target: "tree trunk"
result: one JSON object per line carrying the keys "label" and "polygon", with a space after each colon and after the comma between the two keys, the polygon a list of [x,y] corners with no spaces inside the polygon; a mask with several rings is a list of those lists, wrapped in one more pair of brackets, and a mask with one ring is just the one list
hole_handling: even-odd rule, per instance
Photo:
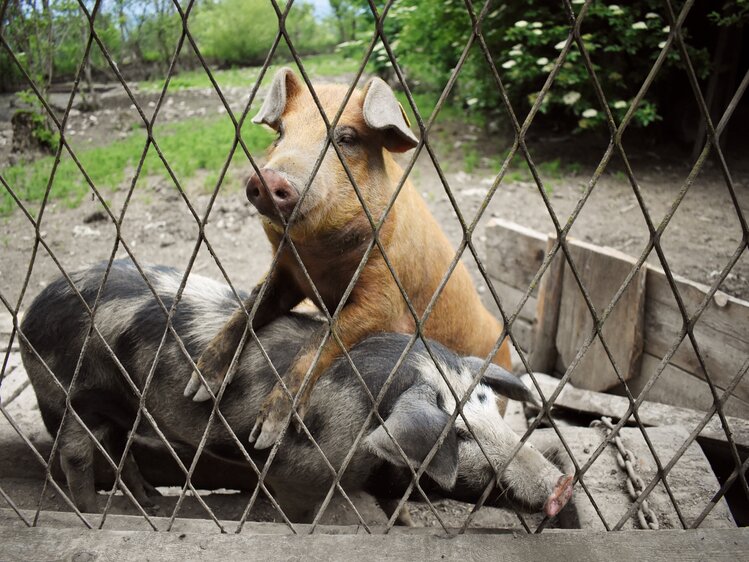
{"label": "tree trunk", "polygon": [[[100,107],[98,96],[93,83],[90,57],[91,57],[90,49],[84,61],[84,77],[87,93],[82,89],[81,91],[83,100],[81,106],[84,111],[94,111]],[[83,14],[81,19],[82,43],[86,45],[86,37],[89,31],[88,20]]]}

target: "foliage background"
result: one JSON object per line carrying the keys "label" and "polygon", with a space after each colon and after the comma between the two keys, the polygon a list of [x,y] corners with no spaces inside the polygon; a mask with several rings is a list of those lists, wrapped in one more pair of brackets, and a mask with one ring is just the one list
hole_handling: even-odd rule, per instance
{"label": "foliage background", "polygon": [[[488,48],[521,120],[533,103],[567,41],[572,18],[581,10],[588,10],[582,26],[582,38],[614,118],[621,119],[630,108],[631,101],[670,36],[663,0],[597,1],[571,0],[572,14],[563,0],[527,0],[523,2],[493,3],[482,25]],[[396,0],[384,21],[384,32],[414,90],[422,94],[441,92],[471,33],[471,23],[463,0]],[[87,35],[87,21],[75,0],[10,0],[1,22],[4,36],[34,80],[46,91],[53,82],[71,79],[79,66]],[[163,77],[183,27],[172,0],[110,0],[102,2],[95,24],[97,32],[125,76],[138,80]],[[278,30],[278,18],[269,0],[198,0],[192,5],[188,26],[202,53],[214,67],[221,69],[261,65]],[[295,1],[285,25],[299,55],[330,53],[346,61],[360,61],[374,31],[374,18],[367,0],[306,0]],[[543,100],[539,110],[565,129],[585,130],[605,127],[606,115],[599,102],[577,46],[573,43],[549,93]],[[716,35],[722,31],[742,28],[749,18],[749,0],[723,0],[696,5],[683,29],[693,64],[700,79],[708,77]],[[463,110],[483,116],[504,113],[497,87],[483,53],[474,44],[450,101]],[[683,76],[678,49],[672,48],[656,83],[634,113],[633,125],[647,127],[664,119],[664,107],[680,94],[669,87],[674,76]],[[0,50],[0,91],[23,88],[22,77],[6,50]],[[94,46],[86,74],[87,82],[112,77],[99,48]],[[395,82],[391,63],[380,41],[367,69]],[[177,70],[184,72],[200,67],[189,44],[184,45]],[[273,63],[292,59],[282,40]],[[375,3],[381,10],[386,2],[379,0]],[[676,1],[673,8],[678,12],[682,2]]]}

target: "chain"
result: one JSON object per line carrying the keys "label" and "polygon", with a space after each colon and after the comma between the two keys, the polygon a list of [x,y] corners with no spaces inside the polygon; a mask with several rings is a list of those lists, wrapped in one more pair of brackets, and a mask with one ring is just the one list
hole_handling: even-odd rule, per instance
{"label": "chain", "polygon": [[[613,442],[617,449],[616,459],[620,468],[625,471],[627,477],[626,486],[631,500],[636,501],[645,487],[643,480],[635,471],[635,464],[636,458],[632,452],[624,446],[621,436],[617,435],[613,438]],[[659,523],[656,515],[654,511],[649,505],[648,500],[643,500],[637,512],[637,516],[641,529],[659,530]],[[591,427],[602,427],[607,437],[613,432],[614,428],[611,418],[603,416],[600,420],[596,420],[591,423]]]}

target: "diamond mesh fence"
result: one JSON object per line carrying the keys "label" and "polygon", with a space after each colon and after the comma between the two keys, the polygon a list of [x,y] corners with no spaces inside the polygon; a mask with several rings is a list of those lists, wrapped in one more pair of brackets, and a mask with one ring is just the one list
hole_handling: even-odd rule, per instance
{"label": "diamond mesh fence", "polygon": [[[221,532],[240,532],[261,499],[267,500],[292,533],[316,532],[333,498],[339,494],[366,532],[375,532],[346,489],[360,451],[374,424],[385,431],[408,480],[389,512],[385,532],[390,531],[410,499],[422,501],[444,533],[466,533],[485,504],[495,495],[498,483],[506,482],[509,464],[527,447],[527,441],[542,423],[549,424],[572,463],[577,494],[587,498],[606,530],[620,530],[643,509],[656,486],[662,485],[683,528],[699,527],[732,486],[737,486],[748,501],[747,461],[735,439],[723,405],[747,372],[746,363],[724,389],[718,388],[693,329],[748,245],[749,230],[721,144],[721,136],[749,84],[748,72],[717,123],[710,114],[685,43],[683,25],[695,2],[689,0],[677,8],[670,0],[662,4],[671,31],[623,119],[615,119],[581,33],[591,3],[559,2],[568,20],[569,34],[528,114],[522,120],[511,103],[505,75],[490,52],[483,24],[494,3],[463,2],[473,30],[430,116],[420,113],[413,87],[401,67],[383,25],[396,1],[366,4],[374,18],[373,34],[335,115],[327,112],[285,22],[296,4],[270,1],[278,21],[278,31],[241,112],[231,106],[190,29],[194,1],[172,2],[182,26],[163,85],[148,116],[95,26],[102,2],[77,2],[88,27],[85,49],[65,108],[54,108],[0,28],[0,43],[61,137],[40,206],[36,211],[0,172],[0,182],[35,233],[28,268],[16,301],[0,292],[0,301],[13,319],[11,338],[4,355],[0,384],[11,373],[11,353],[20,343],[43,368],[52,384],[49,392],[62,397],[64,408],[58,427],[76,426],[83,440],[89,440],[115,475],[101,514],[84,513],[70,491],[55,478],[55,460],[63,446],[61,430],[54,438],[51,451],[42,453],[3,403],[0,411],[45,472],[44,488],[34,513],[19,508],[12,494],[0,487],[0,495],[23,523],[32,527],[39,522],[48,488],[52,488],[87,528],[105,527],[116,493],[121,492],[154,530],[171,530],[187,497],[192,497]],[[235,154],[245,157],[265,189],[269,189],[257,158],[243,138],[247,116],[259,107],[258,94],[280,47],[288,48],[298,73],[324,123],[325,134],[295,209],[284,219],[270,269],[250,302],[230,278],[206,230]],[[161,361],[184,361],[198,371],[198,359],[174,322],[200,251],[208,251],[247,323],[227,371],[234,372],[246,347],[257,349],[292,409],[274,444],[261,454],[239,435],[219,405],[235,390],[228,376],[211,392],[204,412],[207,422],[196,435],[194,455],[186,457],[147,399],[157,392]],[[654,220],[622,141],[637,109],[672,52],[680,57],[708,137],[678,194],[659,223]],[[527,144],[527,134],[573,48],[579,52],[609,129],[608,145],[567,220],[560,219]],[[460,208],[431,139],[435,123],[454,88],[470,52],[481,52],[515,137],[476,214],[470,217]],[[405,95],[420,137],[380,214],[368,207],[367,189],[335,132],[377,46],[381,45],[390,61],[398,87]],[[180,56],[187,50],[195,55],[236,134],[203,210],[193,203],[155,132]],[[475,245],[474,232],[517,155],[525,161],[557,235],[526,291],[513,308],[502,301]],[[86,59],[99,52],[124,90],[147,135],[118,213],[70,144],[68,122],[84,76]],[[567,237],[610,162],[620,160],[649,234],[648,242],[606,308],[595,307]],[[462,229],[462,238],[427,303],[415,303],[387,252],[386,224],[419,158],[429,158]],[[660,240],[709,158],[717,163],[741,227],[741,240],[696,310],[688,310]],[[333,307],[318,286],[291,234],[325,159],[335,158],[352,187],[371,234],[357,259],[353,274]],[[570,270],[594,323],[551,395],[546,397],[512,329],[522,309],[558,255]],[[641,393],[632,394],[602,329],[653,251],[657,256],[680,313],[681,328]],[[149,153],[158,157],[195,225],[192,252],[172,298],[166,299],[122,229]],[[464,257],[473,259],[498,311],[504,328],[468,384],[457,384],[425,328],[454,272]],[[44,224],[54,182],[61,161],[71,159],[113,228],[112,247],[95,293],[83,295],[79,277],[65,269],[57,248],[45,239]],[[374,256],[382,256],[383,274],[394,281],[413,327],[376,392],[372,392],[339,327],[351,295]],[[292,386],[253,321],[272,286],[273,274],[290,255],[319,308],[325,330],[301,384]],[[625,393],[628,411],[608,428],[586,461],[579,463],[563,431],[549,413],[593,343],[599,341]],[[506,340],[518,350],[521,363],[541,398],[540,413],[500,463],[475,427],[467,406]],[[89,319],[71,378],[66,382],[56,375],[56,366],[23,334],[21,309],[32,295],[32,271],[38,254],[48,255]],[[639,408],[685,339],[691,346],[711,392],[712,405],[671,457],[658,450],[640,416]],[[153,311],[166,321],[152,343],[155,349],[144,380],[133,379],[132,366],[124,363],[96,316],[102,312],[104,289],[123,250],[155,303]],[[384,406],[413,350],[421,348],[434,367],[437,384],[444,386],[455,405],[421,462],[413,462],[384,418]],[[312,386],[316,365],[329,349],[337,349],[363,397],[367,413],[349,432],[350,446],[339,462],[328,459],[330,444],[316,441],[310,418],[304,415],[304,396]],[[448,446],[457,423],[465,430],[494,474],[457,530],[445,521],[424,478],[442,448]],[[655,476],[633,487],[631,504],[619,520],[608,520],[585,478],[595,461],[617,441],[624,425],[635,425],[657,467]],[[696,518],[686,517],[667,477],[714,415],[719,417],[733,469]],[[134,395],[138,413],[116,455],[81,411],[75,389],[86,388],[86,357],[92,346],[102,347],[125,391]],[[192,482],[201,459],[211,455],[211,441],[220,433],[258,480],[237,521],[223,521]],[[132,485],[132,447],[145,426],[178,467],[184,482],[168,520],[155,518]],[[299,526],[278,500],[285,493],[270,481],[274,466],[287,462],[282,444],[293,437],[305,440],[304,453],[319,460],[326,489],[307,526]],[[536,525],[518,511],[517,519],[527,532],[540,532],[553,521],[547,515]],[[0,6],[0,22],[11,2],[6,0]]]}

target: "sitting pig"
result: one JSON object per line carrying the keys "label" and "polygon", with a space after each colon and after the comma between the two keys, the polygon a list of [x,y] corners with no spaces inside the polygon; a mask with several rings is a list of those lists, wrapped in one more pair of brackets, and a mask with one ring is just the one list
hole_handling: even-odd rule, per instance
{"label": "sitting pig", "polygon": [[[140,405],[102,339],[142,392],[166,328],[166,317],[132,261],[115,261],[100,296],[93,335],[89,341],[70,398],[71,405],[93,434],[109,449],[120,451]],[[96,511],[96,496],[93,475],[94,443],[69,413],[62,424],[66,398],[51,373],[68,389],[91,321],[85,307],[63,277],[48,285],[29,307],[20,330],[23,361],[34,388],[45,425],[52,435],[59,433],[59,452],[72,497],[81,511]],[[498,412],[495,392],[518,399],[531,399],[528,390],[518,379],[491,364],[482,382],[476,386],[462,411],[491,460],[490,464],[460,415],[422,477],[422,487],[443,496],[475,503],[492,480],[495,468],[503,467],[519,440]],[[456,405],[452,395],[421,342],[409,352],[379,406],[379,415],[414,467],[419,466],[438,438]],[[372,403],[348,362],[339,358],[315,387],[304,422],[333,467],[339,469],[366,419]],[[181,392],[193,369],[172,334],[168,334],[145,398],[146,407],[170,442],[197,447],[208,421],[213,403],[180,400]],[[287,516],[294,521],[308,521],[334,479],[320,454],[304,433],[286,432],[266,479]],[[494,505],[510,503],[524,510],[557,514],[572,495],[572,477],[564,475],[530,444],[524,444],[502,473],[489,503]],[[340,482],[347,491],[367,490],[389,507],[405,493],[412,474],[383,427],[373,416]],[[192,359],[198,357],[214,333],[232,313],[236,304],[228,286],[191,274],[171,321]],[[240,359],[232,390],[222,398],[220,409],[242,444],[246,443],[257,413],[277,379],[256,343],[247,344]],[[369,337],[349,352],[372,395],[377,396],[408,341],[408,336],[384,333]],[[259,331],[259,339],[278,372],[283,373],[321,322],[308,316],[289,313]],[[458,397],[465,393],[482,360],[460,357],[434,341],[430,346]],[[246,464],[240,445],[219,422],[213,421],[205,447],[205,453]],[[166,307],[171,307],[183,274],[166,267],[145,267],[144,272]],[[93,305],[105,271],[104,264],[70,275],[89,307]],[[133,458],[127,457],[121,478],[139,502],[148,505],[147,490]],[[262,467],[267,453],[250,448],[249,454]]]}
{"label": "sitting pig", "polygon": [[[326,337],[331,328],[325,323],[304,342],[296,358],[281,374],[292,396],[298,396],[295,409],[304,418],[310,392],[321,375],[342,353],[339,343],[347,350],[377,332],[415,333],[417,324],[400,290],[404,291],[419,318],[432,309],[419,331],[463,355],[491,357],[499,367],[510,368],[509,340],[505,338],[495,355],[493,351],[503,332],[499,319],[485,308],[463,262],[452,263],[456,253],[414,185],[406,179],[378,235],[379,245],[370,253],[350,294],[346,290],[373,241],[373,231],[362,201],[375,221],[379,221],[404,174],[392,155],[409,150],[419,144],[392,89],[379,78],[370,79],[362,90],[354,90],[332,134],[343,160],[330,146],[314,176],[315,163],[325,146],[328,132],[310,88],[288,68],[278,70],[263,105],[252,121],[271,127],[279,135],[268,151],[265,167],[249,178],[246,195],[262,216],[263,227],[278,260],[263,280],[227,320],[202,353],[196,365],[208,386],[203,386],[196,370],[184,392],[196,401],[206,400],[221,387],[248,325],[247,311],[255,310],[251,322],[255,331],[286,313],[306,298],[331,314],[340,307],[333,326],[338,338]],[[272,446],[283,428],[292,405],[281,385],[276,385],[260,410],[251,439],[259,450]],[[342,106],[348,87],[328,84],[315,87],[315,93],[330,120]],[[345,161],[363,197],[358,197],[341,161]],[[440,282],[454,264],[445,285]],[[295,252],[283,239],[294,243]]]}

